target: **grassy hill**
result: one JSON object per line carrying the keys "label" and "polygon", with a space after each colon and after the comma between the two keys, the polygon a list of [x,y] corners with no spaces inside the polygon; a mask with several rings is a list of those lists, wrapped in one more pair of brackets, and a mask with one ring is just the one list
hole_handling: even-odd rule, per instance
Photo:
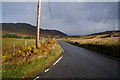
{"label": "grassy hill", "polygon": [[[2,25],[2,33],[5,34],[11,34],[24,35],[35,36],[36,34],[36,27],[29,24],[23,23],[15,23],[17,24],[13,23],[1,23]],[[41,37],[54,36],[65,37],[68,35],[64,33],[56,30],[50,30],[44,29],[40,29],[40,35]]]}
{"label": "grassy hill", "polygon": [[92,34],[84,36],[76,35],[72,36],[68,36],[70,37],[66,39],[61,39],[73,45],[77,45],[76,46],[85,48],[99,53],[102,54],[106,55],[113,58],[114,57],[120,59],[120,53],[119,55],[120,49],[120,40],[119,42],[120,38],[120,30],[115,30],[117,31],[109,31],[97,33]]}
{"label": "grassy hill", "polygon": [[106,37],[120,37],[120,30],[111,30],[113,31],[108,31],[96,33],[88,35],[89,36],[100,35],[104,35],[102,36],[107,35]]}
{"label": "grassy hill", "polygon": [[70,35],[67,37],[72,38],[89,38],[87,39],[92,38],[96,38],[94,37],[99,38],[105,38],[116,37],[120,37],[120,30],[114,30],[112,31],[108,31],[95,33],[87,35]]}

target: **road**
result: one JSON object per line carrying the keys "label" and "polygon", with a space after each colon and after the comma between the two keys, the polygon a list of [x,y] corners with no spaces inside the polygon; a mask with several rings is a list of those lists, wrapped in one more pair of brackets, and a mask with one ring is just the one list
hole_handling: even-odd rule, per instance
{"label": "road", "polygon": [[113,60],[102,55],[95,53],[97,52],[90,51],[86,49],[74,46],[67,43],[66,42],[58,41],[58,42],[64,50],[64,52],[62,54],[62,59],[54,66],[52,66],[48,72],[38,75],[41,78],[118,78],[119,74],[118,70],[120,62]]}

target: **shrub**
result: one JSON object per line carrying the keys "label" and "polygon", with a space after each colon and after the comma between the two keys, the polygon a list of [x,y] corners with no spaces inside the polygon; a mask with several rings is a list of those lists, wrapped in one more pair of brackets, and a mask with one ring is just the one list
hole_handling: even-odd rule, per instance
{"label": "shrub", "polygon": [[2,36],[4,37],[2,38],[20,38],[22,37],[15,34],[6,34]]}
{"label": "shrub", "polygon": [[2,56],[2,62],[5,62],[6,60],[6,56]]}
{"label": "shrub", "polygon": [[26,47],[24,46],[21,48],[16,50],[16,52],[12,54],[8,55],[7,54],[7,58],[6,56],[2,56],[3,60],[2,58],[2,62],[6,62],[6,60],[9,62],[11,60],[15,61],[13,60],[17,61],[15,60],[25,59],[25,60],[27,64],[29,60],[30,62],[30,57],[36,55],[45,55],[47,57],[50,55],[56,55],[54,53],[50,53],[51,49],[52,49],[52,45],[57,43],[55,42],[56,41],[51,38],[47,40],[45,40],[44,44],[40,43],[38,46],[38,48],[37,48],[34,46],[30,46]]}

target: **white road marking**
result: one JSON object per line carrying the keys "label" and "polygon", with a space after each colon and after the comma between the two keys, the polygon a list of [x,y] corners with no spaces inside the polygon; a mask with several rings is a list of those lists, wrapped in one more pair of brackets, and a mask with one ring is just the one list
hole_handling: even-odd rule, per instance
{"label": "white road marking", "polygon": [[39,77],[40,76],[36,77],[35,79],[32,80],[37,80]]}
{"label": "white road marking", "polygon": [[51,69],[46,69],[45,72],[47,72]]}
{"label": "white road marking", "polygon": [[62,52],[64,52],[63,48],[61,46]]}
{"label": "white road marking", "polygon": [[61,57],[52,65],[56,65],[62,58],[62,55]]}
{"label": "white road marking", "polygon": [[[59,45],[61,49],[63,53],[64,51],[64,50],[60,45],[59,43]],[[57,40],[56,42],[58,43]]]}
{"label": "white road marking", "polygon": [[60,45],[62,52],[64,52],[64,50]]}

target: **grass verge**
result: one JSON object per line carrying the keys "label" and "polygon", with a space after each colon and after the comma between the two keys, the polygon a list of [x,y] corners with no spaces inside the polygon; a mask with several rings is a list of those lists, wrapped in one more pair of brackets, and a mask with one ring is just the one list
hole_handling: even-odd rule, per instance
{"label": "grass verge", "polygon": [[[31,78],[39,73],[51,64],[60,56],[62,52],[60,47],[58,43],[51,39],[47,40],[40,46],[40,53],[38,50],[36,54],[36,48],[35,51],[35,53],[31,53],[34,52],[34,51],[31,50],[31,47],[30,47],[27,49],[26,50],[28,53],[32,55],[32,56],[29,57],[29,61],[28,63],[24,63],[26,62],[25,57],[22,58],[21,54],[19,57],[18,54],[20,54],[19,51],[17,51],[19,52],[14,54],[17,54],[17,58],[16,56],[13,60],[13,56],[10,60],[6,59],[5,62],[1,62],[3,63],[2,68],[2,77],[3,79],[12,78],[22,79],[25,78]],[[13,55],[10,53],[9,52],[9,50],[6,51],[6,48],[5,50],[7,53],[3,54],[6,56],[10,56],[9,55],[10,54]],[[11,40],[12,39],[7,39],[6,38],[7,42]],[[15,40],[18,44],[18,46],[20,42],[18,43],[18,38],[17,41]],[[2,44],[7,46],[7,44],[5,43]],[[23,42],[25,41],[20,40],[19,41]],[[21,50],[23,54],[25,52]],[[30,42],[35,41],[33,40],[31,41],[30,39]],[[17,50],[19,50],[19,49],[15,49]],[[8,55],[7,55],[5,54],[9,54]],[[24,43],[23,44],[24,46]],[[10,44],[9,45],[10,47]]]}
{"label": "grass verge", "polygon": [[93,44],[81,44],[77,42],[68,41],[64,41],[68,43],[76,46],[85,48],[93,51],[101,53],[105,55],[106,55],[120,59],[120,53],[119,55],[120,50],[120,46],[118,45],[103,45],[95,44],[97,45]]}

